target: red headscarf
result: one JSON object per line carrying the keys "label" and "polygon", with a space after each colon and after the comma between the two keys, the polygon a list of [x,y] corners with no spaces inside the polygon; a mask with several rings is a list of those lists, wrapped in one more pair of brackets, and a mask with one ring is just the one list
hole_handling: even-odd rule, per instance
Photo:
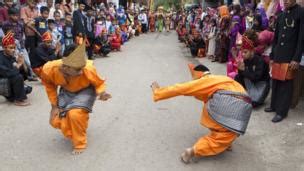
{"label": "red headscarf", "polygon": [[48,32],[45,32],[42,36],[42,38],[41,38],[43,42],[46,41],[52,41],[52,34],[51,33],[47,31]]}
{"label": "red headscarf", "polygon": [[15,45],[15,43],[14,34],[11,32],[9,32],[3,37],[2,42],[2,46],[5,47],[9,46],[10,45]]}
{"label": "red headscarf", "polygon": [[243,36],[242,39],[242,49],[250,50],[254,50],[255,46],[254,48],[254,45],[253,41],[252,41],[245,36]]}

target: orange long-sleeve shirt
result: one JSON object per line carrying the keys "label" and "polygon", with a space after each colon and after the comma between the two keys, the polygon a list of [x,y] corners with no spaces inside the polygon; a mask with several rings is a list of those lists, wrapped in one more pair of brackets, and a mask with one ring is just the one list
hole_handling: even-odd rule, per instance
{"label": "orange long-sleeve shirt", "polygon": [[101,79],[101,78],[97,73],[96,69],[93,64],[93,62],[88,60],[86,65],[83,69],[82,72],[83,71],[81,75],[74,77],[69,78],[69,80],[65,79],[63,74],[60,70],[60,66],[62,65],[62,60],[56,60],[47,63],[44,65],[43,70],[41,75],[49,100],[50,101],[52,105],[57,105],[58,100],[57,98],[58,86],[62,87],[68,91],[73,92],[77,92],[83,89],[88,87],[90,85],[94,86],[96,91],[96,94],[99,94],[105,91],[105,80]]}
{"label": "orange long-sleeve shirt", "polygon": [[[183,83],[176,84],[172,86],[161,88],[158,89],[154,91],[154,101],[158,101],[181,95],[188,96],[193,96],[198,99],[204,102],[205,103],[207,103],[208,99],[212,96],[212,94],[219,90],[226,90],[235,92],[246,93],[245,89],[237,82],[230,78],[225,76],[212,75],[208,75],[196,80],[195,80]],[[212,120],[209,115],[207,111],[206,105],[205,105],[203,110],[203,114],[201,120],[201,124],[209,128],[216,129],[221,129],[222,127]]]}

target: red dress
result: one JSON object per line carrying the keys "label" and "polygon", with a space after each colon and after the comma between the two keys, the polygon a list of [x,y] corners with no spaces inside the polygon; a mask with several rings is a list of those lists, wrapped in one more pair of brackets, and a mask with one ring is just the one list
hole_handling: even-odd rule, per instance
{"label": "red dress", "polygon": [[122,42],[121,36],[116,34],[114,34],[111,39],[111,45],[113,50],[116,50],[114,49],[119,50],[120,50]]}

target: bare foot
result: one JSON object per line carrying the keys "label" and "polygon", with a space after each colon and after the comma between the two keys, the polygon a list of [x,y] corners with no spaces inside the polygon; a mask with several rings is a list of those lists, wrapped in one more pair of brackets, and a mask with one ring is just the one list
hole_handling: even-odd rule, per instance
{"label": "bare foot", "polygon": [[85,149],[75,149],[72,151],[72,155],[79,155],[85,151]]}
{"label": "bare foot", "polygon": [[185,164],[189,164],[190,162],[190,161],[194,155],[193,148],[187,148],[181,155],[181,161],[185,163]]}
{"label": "bare foot", "polygon": [[232,151],[232,146],[229,146],[227,149],[227,151]]}

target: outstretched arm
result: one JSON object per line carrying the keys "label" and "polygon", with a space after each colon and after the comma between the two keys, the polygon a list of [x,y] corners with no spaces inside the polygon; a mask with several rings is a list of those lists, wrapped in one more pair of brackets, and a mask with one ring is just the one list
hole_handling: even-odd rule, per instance
{"label": "outstretched arm", "polygon": [[204,76],[206,77],[200,78],[200,79],[188,82],[176,84],[175,85],[162,88],[156,88],[158,87],[152,85],[153,91],[153,98],[155,102],[173,97],[180,96],[180,95],[189,96],[194,96],[199,97],[202,99],[207,100],[210,94],[211,94],[218,89],[217,85],[224,83],[230,82],[234,81],[224,77],[220,78],[211,76]]}

